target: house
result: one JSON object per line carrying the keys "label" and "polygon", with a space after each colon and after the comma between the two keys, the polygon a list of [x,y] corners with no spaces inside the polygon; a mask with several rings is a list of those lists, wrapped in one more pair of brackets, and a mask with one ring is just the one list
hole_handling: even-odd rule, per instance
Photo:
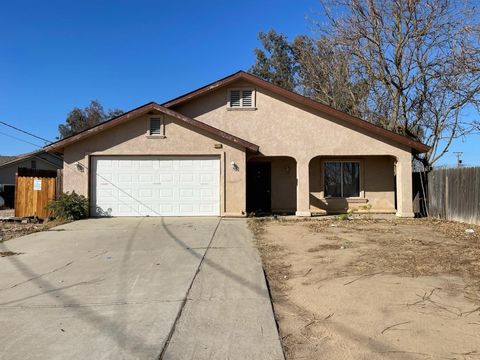
{"label": "house", "polygon": [[250,74],[241,71],[162,104],[151,102],[101,124],[47,146],[45,151],[58,151],[64,153],[64,191],[74,191],[90,198],[92,216],[245,216],[250,212],[294,213],[298,216],[344,212],[348,210],[394,213],[403,217],[412,217],[412,153],[428,152],[428,146],[274,85]]}
{"label": "house", "polygon": [[42,150],[32,152],[14,156],[0,156],[0,185],[15,185],[15,180],[18,167],[25,168],[45,170],[53,170],[62,169],[63,163],[61,156]]}
{"label": "house", "polygon": [[0,156],[0,196],[5,199],[5,207],[13,208],[14,204],[14,199],[16,176],[18,168],[23,168],[45,170],[54,170],[61,169],[63,165],[62,156],[54,153],[49,153],[42,149],[36,151],[15,156]]}

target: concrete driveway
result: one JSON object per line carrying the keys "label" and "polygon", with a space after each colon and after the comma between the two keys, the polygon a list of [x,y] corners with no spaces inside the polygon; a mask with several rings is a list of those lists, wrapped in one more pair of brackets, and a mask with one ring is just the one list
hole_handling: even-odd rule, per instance
{"label": "concrete driveway", "polygon": [[84,220],[61,226],[51,230],[0,243],[0,251],[13,251],[21,254],[0,258],[0,359],[283,359],[282,352],[260,261],[244,219],[221,220],[217,218],[111,218]]}

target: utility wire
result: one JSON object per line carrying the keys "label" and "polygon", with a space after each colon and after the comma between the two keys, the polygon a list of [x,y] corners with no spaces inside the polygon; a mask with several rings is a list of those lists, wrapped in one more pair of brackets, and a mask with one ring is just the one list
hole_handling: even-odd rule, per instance
{"label": "utility wire", "polygon": [[2,124],[6,126],[28,135],[36,138],[46,142],[48,143],[52,143],[52,141],[46,139],[36,135],[32,133],[14,126],[2,121],[0,121],[0,124]]}
{"label": "utility wire", "polygon": [[1,132],[0,131],[0,135],[4,135],[5,136],[16,140],[19,141],[35,146],[39,148],[41,148],[44,146],[36,144],[11,135]]}

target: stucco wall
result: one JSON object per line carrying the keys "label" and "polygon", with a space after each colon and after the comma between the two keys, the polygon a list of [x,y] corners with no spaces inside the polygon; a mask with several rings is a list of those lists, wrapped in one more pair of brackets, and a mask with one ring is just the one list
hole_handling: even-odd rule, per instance
{"label": "stucco wall", "polygon": [[[272,162],[272,208],[279,211],[295,209],[298,215],[308,215],[316,208],[315,201],[318,184],[310,177],[310,161],[318,156],[329,157],[376,157],[375,161],[365,160],[363,177],[365,188],[363,194],[372,206],[372,211],[393,210],[392,166],[395,160],[397,175],[398,207],[397,216],[412,216],[411,181],[411,148],[371,133],[259,87],[251,86],[243,80],[190,101],[173,109],[190,117],[194,118],[260,146],[260,155],[267,157],[290,157],[290,162],[296,164],[295,176],[283,173],[286,164],[276,161]],[[75,190],[88,196],[88,175],[73,168],[76,160],[88,167],[88,155],[204,155],[217,154],[221,156],[222,175],[221,180],[222,215],[241,214],[245,209],[245,168],[245,150],[224,143],[223,149],[214,149],[214,143],[223,143],[220,139],[176,123],[174,119],[168,119],[166,139],[150,139],[145,136],[148,126],[148,117],[144,116],[67,147],[65,151],[65,190]],[[227,110],[228,88],[245,87],[255,88],[256,110]],[[240,167],[238,172],[232,171],[230,164],[233,160]],[[377,176],[388,179],[387,184],[379,183]]]}
{"label": "stucco wall", "polygon": [[31,168],[31,160],[36,160],[36,169],[47,170],[55,170],[59,168],[42,160],[37,158],[29,158],[29,159],[22,161],[0,168],[0,184],[6,185],[4,184],[15,185],[15,178],[17,170],[20,167]]}
{"label": "stucco wall", "polygon": [[298,104],[288,99],[261,88],[256,88],[256,111],[226,110],[228,88],[249,87],[248,83],[241,81],[191,101],[174,109],[184,114],[197,119],[254,143],[260,146],[260,152],[266,156],[293,156],[297,161],[312,158],[319,155],[387,155],[410,156],[410,149],[393,141],[373,135],[362,130],[330,117],[320,112]]}
{"label": "stucco wall", "polygon": [[[398,214],[404,216],[412,216],[411,181],[411,149],[408,147],[358,128],[280,96],[262,88],[256,87],[256,110],[227,110],[226,106],[227,102],[228,88],[241,87],[253,87],[242,80],[181,105],[174,109],[188,116],[192,117],[259,145],[263,156],[291,156],[296,160],[298,184],[297,189],[297,211],[309,212],[312,198],[309,192],[309,168],[310,160],[317,156],[339,156],[343,157],[360,156],[389,156],[400,163],[399,192],[400,201]],[[385,191],[370,191],[373,210],[383,211],[387,208],[391,209],[392,190]],[[368,163],[364,170],[369,183],[375,184],[373,178],[380,167],[382,172],[391,172],[391,164],[379,162],[375,165]]]}
{"label": "stucco wall", "polygon": [[[89,196],[89,173],[88,169],[90,156],[111,155],[219,155],[221,162],[220,184],[221,210],[221,215],[242,216],[245,212],[245,149],[227,143],[212,135],[204,132],[199,132],[173,118],[165,117],[165,132],[166,138],[155,138],[147,136],[148,122],[149,116],[142,116],[66,147],[64,151],[64,191],[75,191],[80,194]],[[235,162],[240,167],[238,171],[232,169],[231,162]],[[77,161],[85,167],[84,171],[80,171],[76,165]],[[215,149],[214,144],[222,144],[223,149]]]}
{"label": "stucco wall", "polygon": [[[341,213],[351,210],[362,212],[374,211],[378,212],[391,213],[395,212],[395,192],[394,169],[394,159],[389,156],[368,156],[366,157],[317,157],[313,159],[310,164],[310,210],[314,213]],[[360,199],[345,199],[325,198],[324,193],[324,161],[336,161],[334,160],[357,161],[360,163]]]}

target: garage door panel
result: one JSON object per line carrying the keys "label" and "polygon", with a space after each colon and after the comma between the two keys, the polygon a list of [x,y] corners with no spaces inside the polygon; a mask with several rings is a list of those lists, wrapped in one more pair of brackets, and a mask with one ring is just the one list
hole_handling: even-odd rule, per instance
{"label": "garage door panel", "polygon": [[218,157],[211,156],[187,157],[144,157],[126,156],[116,157],[101,156],[92,158],[92,207],[99,210],[94,212],[99,216],[107,214],[114,216],[218,216],[220,212],[220,196],[219,192],[220,176],[220,162]]}

